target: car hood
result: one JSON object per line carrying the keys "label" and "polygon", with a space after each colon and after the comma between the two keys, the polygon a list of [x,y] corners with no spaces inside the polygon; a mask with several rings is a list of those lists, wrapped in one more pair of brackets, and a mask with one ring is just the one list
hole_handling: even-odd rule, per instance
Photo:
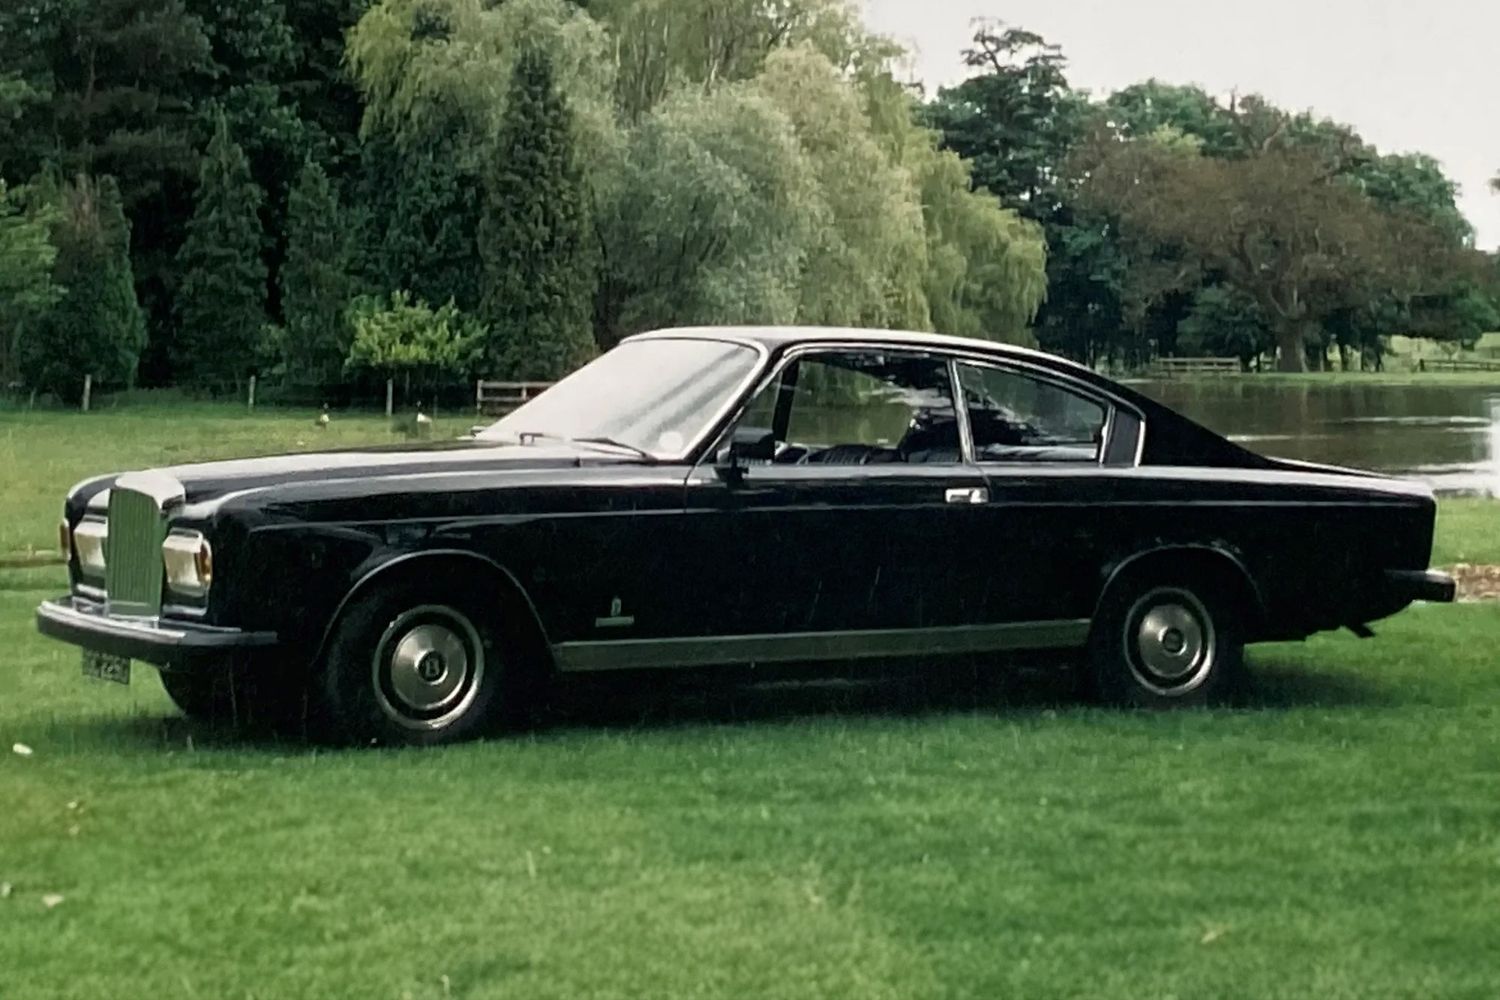
{"label": "car hood", "polygon": [[[182,483],[189,505],[214,501],[234,493],[288,485],[427,474],[479,471],[516,471],[638,462],[630,456],[560,445],[520,445],[473,439],[454,441],[291,454],[170,466],[156,470]],[[82,485],[79,489],[91,493],[89,508],[100,509],[107,505],[107,489],[117,477],[113,476]]]}

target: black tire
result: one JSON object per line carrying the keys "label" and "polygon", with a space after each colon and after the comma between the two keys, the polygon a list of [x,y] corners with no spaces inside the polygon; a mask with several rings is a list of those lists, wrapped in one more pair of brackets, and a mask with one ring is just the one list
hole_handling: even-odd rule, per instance
{"label": "black tire", "polygon": [[1236,606],[1230,589],[1208,574],[1179,576],[1135,574],[1113,583],[1101,601],[1091,632],[1089,647],[1089,679],[1093,693],[1104,703],[1126,707],[1173,709],[1223,704],[1236,698],[1242,688],[1244,668],[1244,610]]}
{"label": "black tire", "polygon": [[302,705],[302,694],[295,686],[285,683],[281,673],[267,665],[232,662],[206,669],[190,671],[162,671],[160,675],[163,687],[172,701],[189,719],[211,725],[244,728],[284,726],[299,716]]}
{"label": "black tire", "polygon": [[313,681],[315,734],[344,744],[435,745],[464,741],[483,735],[499,723],[516,720],[525,709],[521,679],[526,671],[519,657],[509,656],[495,625],[504,612],[491,589],[454,577],[379,585],[356,597],[338,618]]}

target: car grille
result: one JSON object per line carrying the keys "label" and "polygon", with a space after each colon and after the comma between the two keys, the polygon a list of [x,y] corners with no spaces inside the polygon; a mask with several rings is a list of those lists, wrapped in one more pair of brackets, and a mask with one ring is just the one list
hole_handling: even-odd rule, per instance
{"label": "car grille", "polygon": [[105,585],[109,614],[148,617],[160,615],[164,572],[161,549],[167,530],[164,504],[181,499],[180,486],[172,487],[169,478],[152,475],[151,481],[142,483],[142,489],[132,488],[130,476],[122,477],[111,489],[108,508],[108,534],[106,546]]}

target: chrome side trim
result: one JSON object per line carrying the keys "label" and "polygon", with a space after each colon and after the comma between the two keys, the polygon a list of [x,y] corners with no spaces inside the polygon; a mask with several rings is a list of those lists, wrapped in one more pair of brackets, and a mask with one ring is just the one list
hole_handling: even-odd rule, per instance
{"label": "chrome side trim", "polygon": [[1074,648],[1086,644],[1091,621],[1085,619],[937,628],[809,632],[798,633],[605,641],[564,642],[551,647],[559,672],[575,672],[725,666],[752,663],[808,662]]}

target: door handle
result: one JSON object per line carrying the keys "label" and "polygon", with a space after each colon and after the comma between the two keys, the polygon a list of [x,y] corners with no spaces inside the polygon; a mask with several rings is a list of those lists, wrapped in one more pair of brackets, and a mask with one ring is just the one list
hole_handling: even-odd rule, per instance
{"label": "door handle", "polygon": [[989,503],[989,491],[984,488],[953,488],[947,490],[945,494],[945,501],[950,504],[958,504],[977,505]]}

